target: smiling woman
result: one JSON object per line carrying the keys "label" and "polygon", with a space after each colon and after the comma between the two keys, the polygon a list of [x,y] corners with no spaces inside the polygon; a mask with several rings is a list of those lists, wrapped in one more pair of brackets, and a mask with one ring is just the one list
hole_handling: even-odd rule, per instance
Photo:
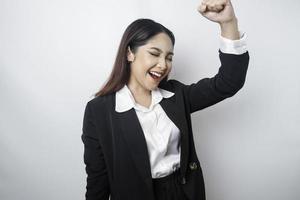
{"label": "smiling woman", "polygon": [[[164,51],[157,47],[154,46],[159,46],[167,41],[163,41],[165,40],[169,40],[167,35],[163,33],[161,33],[157,35],[147,43],[154,47],[149,48],[148,53],[154,57],[156,58],[149,58],[151,59],[158,64],[156,65],[162,69],[162,70],[157,69],[157,71],[152,70],[148,73],[157,81],[158,81],[162,79],[171,71],[172,63],[172,57],[174,54],[173,52],[169,51],[168,51],[165,53],[164,52]],[[162,54],[163,58],[161,59],[166,60],[167,63],[166,64],[164,63],[161,65],[159,60]],[[165,66],[166,69],[163,69],[165,68],[160,66]],[[131,54],[131,56],[134,56],[132,53]],[[155,44],[150,44],[153,42]],[[164,59],[164,55],[165,54],[166,54],[165,57]],[[172,44],[172,48],[173,50],[173,46]],[[171,44],[166,44],[169,45]]]}
{"label": "smiling woman", "polygon": [[139,19],[131,23],[124,32],[118,51],[112,72],[107,82],[100,91],[95,94],[95,98],[89,101],[86,106],[84,115],[82,140],[84,144],[84,159],[87,174],[86,199],[113,200],[205,200],[205,186],[201,166],[196,153],[191,122],[191,113],[198,111],[232,96],[240,90],[244,84],[249,61],[249,57],[246,47],[244,34],[240,39],[236,18],[230,0],[206,0],[199,6],[199,12],[205,17],[220,24],[222,44],[219,51],[221,64],[219,71],[214,77],[201,79],[196,83],[186,85],[174,79],[168,80],[168,76],[172,68],[172,61],[175,39],[171,31],[162,25],[150,19]]}
{"label": "smiling woman", "polygon": [[[173,46],[172,42],[170,38],[167,34],[163,33],[159,33],[148,40],[146,44],[141,46],[136,49],[134,54],[128,46],[128,54],[127,58],[130,63],[130,69],[131,71],[129,80],[127,85],[132,92],[134,97],[137,102],[148,107],[147,103],[151,102],[151,91],[155,89],[159,85],[160,81],[168,75],[171,70],[172,66],[172,62]],[[143,102],[139,102],[141,96],[148,97],[148,101]]]}
{"label": "smiling woman", "polygon": [[[107,83],[103,86],[101,90],[96,93],[95,96],[100,96],[109,94],[118,91],[127,83],[136,96],[143,95],[149,96],[150,90],[151,90],[158,86],[161,81],[163,82],[168,79],[168,75],[171,69],[171,65],[175,40],[173,33],[168,29],[162,25],[150,19],[138,19],[131,23],[127,28],[124,33],[120,43],[113,69]],[[150,70],[163,75],[159,78],[153,77],[149,74]],[[153,83],[145,82],[146,78],[150,79]]]}

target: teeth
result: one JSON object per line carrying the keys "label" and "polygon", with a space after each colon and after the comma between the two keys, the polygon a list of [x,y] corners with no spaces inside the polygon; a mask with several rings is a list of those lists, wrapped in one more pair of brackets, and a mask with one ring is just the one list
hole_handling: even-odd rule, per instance
{"label": "teeth", "polygon": [[161,77],[163,75],[155,72],[149,72],[152,74],[156,76]]}

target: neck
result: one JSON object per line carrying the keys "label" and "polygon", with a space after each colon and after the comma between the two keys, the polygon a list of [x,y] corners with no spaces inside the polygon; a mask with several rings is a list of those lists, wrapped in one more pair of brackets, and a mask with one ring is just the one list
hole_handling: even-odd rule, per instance
{"label": "neck", "polygon": [[134,96],[149,96],[151,95],[151,91],[147,89],[142,87],[143,86],[133,84],[129,82],[127,85],[127,86],[130,90]]}

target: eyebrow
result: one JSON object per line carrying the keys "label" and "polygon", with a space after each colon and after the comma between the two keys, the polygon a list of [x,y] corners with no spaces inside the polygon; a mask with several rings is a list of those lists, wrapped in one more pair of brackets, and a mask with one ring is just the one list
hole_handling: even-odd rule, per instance
{"label": "eyebrow", "polygon": [[[152,47],[149,49],[154,49],[160,52],[160,53],[163,52],[162,50],[156,47]],[[167,52],[169,56],[170,55],[174,55],[174,53],[172,52]]]}

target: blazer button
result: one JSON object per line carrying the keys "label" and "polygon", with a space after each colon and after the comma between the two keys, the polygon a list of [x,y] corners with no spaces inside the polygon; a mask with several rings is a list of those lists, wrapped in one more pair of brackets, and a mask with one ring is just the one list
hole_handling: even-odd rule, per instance
{"label": "blazer button", "polygon": [[192,162],[188,164],[190,165],[189,166],[191,170],[196,170],[198,167],[196,162]]}
{"label": "blazer button", "polygon": [[184,176],[181,180],[181,184],[186,184],[186,178]]}

